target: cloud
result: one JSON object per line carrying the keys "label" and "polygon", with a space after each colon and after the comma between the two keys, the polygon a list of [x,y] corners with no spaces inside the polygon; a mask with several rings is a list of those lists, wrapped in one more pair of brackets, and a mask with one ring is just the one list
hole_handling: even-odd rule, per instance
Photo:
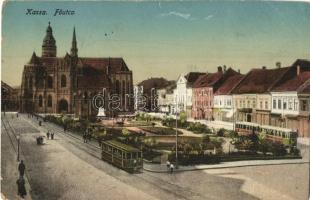
{"label": "cloud", "polygon": [[191,14],[187,13],[182,13],[174,11],[170,11],[169,13],[165,13],[159,14],[164,17],[167,16],[173,16],[180,17],[187,20],[191,19]]}
{"label": "cloud", "polygon": [[209,15],[204,18],[205,20],[209,20],[215,16],[211,15],[213,14]]}

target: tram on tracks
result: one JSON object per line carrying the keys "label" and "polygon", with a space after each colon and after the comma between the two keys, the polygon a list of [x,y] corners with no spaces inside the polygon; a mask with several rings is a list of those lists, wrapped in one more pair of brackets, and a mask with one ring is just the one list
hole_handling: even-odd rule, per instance
{"label": "tram on tracks", "polygon": [[131,146],[120,142],[116,140],[109,140],[105,141],[102,141],[101,149],[102,151],[101,155],[102,159],[126,171],[132,173],[139,172],[143,167],[143,155],[141,150],[137,148]]}
{"label": "tram on tracks", "polygon": [[261,125],[256,123],[248,122],[236,122],[235,127],[236,127],[236,131],[240,134],[245,134],[245,135],[253,133],[258,134],[265,133],[267,139],[279,142],[283,142],[285,138],[286,139],[289,140],[289,143],[294,146],[298,145],[297,144],[297,139],[298,135],[297,131],[292,130],[287,128],[278,127],[265,125]]}

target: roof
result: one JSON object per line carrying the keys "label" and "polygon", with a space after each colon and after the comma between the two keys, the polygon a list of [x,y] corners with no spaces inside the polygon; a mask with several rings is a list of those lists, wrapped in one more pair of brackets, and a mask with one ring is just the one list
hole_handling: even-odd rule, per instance
{"label": "roof", "polygon": [[[272,89],[273,92],[290,91],[292,91],[303,90],[305,82],[306,83],[309,79],[310,81],[310,61],[302,60],[298,60],[293,63],[293,64],[282,79],[275,85]],[[298,71],[297,66],[299,66],[299,75],[297,75]]]}
{"label": "roof", "polygon": [[188,86],[192,86],[195,82],[201,75],[205,75],[207,73],[197,72],[189,72],[186,76],[185,74],[185,78],[187,81]]}
{"label": "roof", "polygon": [[251,93],[265,93],[269,91],[277,82],[289,69],[288,67],[284,68],[264,69],[253,69],[245,75],[245,76],[239,83],[232,91],[232,93],[236,94]]}
{"label": "roof", "polygon": [[193,85],[193,88],[208,87],[212,86],[218,81],[222,78],[223,74],[223,72],[218,72],[214,73],[210,73],[202,75],[197,79]]}
{"label": "roof", "polygon": [[80,60],[84,67],[90,67],[94,68],[98,70],[105,71],[105,73],[108,69],[109,73],[114,73],[122,71],[130,71],[127,66],[123,59],[124,58],[94,58],[84,57],[80,57],[79,60]]}
{"label": "roof", "polygon": [[214,94],[217,95],[225,95],[230,93],[233,88],[237,85],[244,76],[245,75],[239,74],[232,76],[227,78],[219,87]]}
{"label": "roof", "polygon": [[119,149],[121,149],[128,152],[141,152],[141,150],[139,150],[139,149],[128,145],[120,142],[116,140],[107,140],[109,141],[105,141],[101,142],[104,143],[108,145],[110,145]]}

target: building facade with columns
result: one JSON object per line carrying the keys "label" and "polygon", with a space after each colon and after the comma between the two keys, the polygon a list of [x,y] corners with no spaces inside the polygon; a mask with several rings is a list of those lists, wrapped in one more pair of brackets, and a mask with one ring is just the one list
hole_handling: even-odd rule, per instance
{"label": "building facade with columns", "polygon": [[[34,51],[30,60],[24,67],[22,78],[21,90],[20,111],[23,112],[48,113],[63,113],[74,114],[78,117],[87,117],[94,116],[98,113],[98,109],[93,105],[93,97],[100,94],[104,96],[105,100],[100,103],[105,106],[108,115],[116,115],[120,113],[133,111],[133,87],[132,72],[127,66],[122,58],[101,58],[79,57],[78,52],[76,35],[74,27],[70,54],[68,53],[63,57],[57,57],[57,48],[51,25],[49,24],[46,30],[46,34],[43,40],[42,49],[42,55],[38,57]],[[108,100],[114,98],[114,102]]]}

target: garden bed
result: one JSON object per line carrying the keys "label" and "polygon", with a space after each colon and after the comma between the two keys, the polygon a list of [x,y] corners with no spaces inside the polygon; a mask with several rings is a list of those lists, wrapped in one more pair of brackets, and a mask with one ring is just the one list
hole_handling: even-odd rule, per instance
{"label": "garden bed", "polygon": [[[142,130],[158,135],[174,135],[176,134],[176,130],[172,128],[166,127],[144,127],[140,129],[142,129]],[[178,135],[182,135],[183,134],[182,132],[178,130]]]}

